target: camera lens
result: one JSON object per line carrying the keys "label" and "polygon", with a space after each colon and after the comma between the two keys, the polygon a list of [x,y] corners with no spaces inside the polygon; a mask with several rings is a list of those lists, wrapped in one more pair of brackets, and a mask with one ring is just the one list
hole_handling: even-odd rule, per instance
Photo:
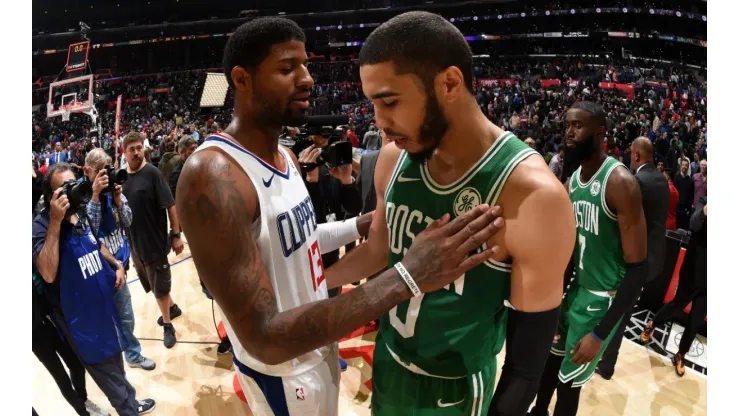
{"label": "camera lens", "polygon": [[70,205],[76,205],[85,204],[90,201],[93,193],[93,189],[91,184],[86,181],[85,182],[75,183],[71,188],[68,193],[68,197],[70,201]]}
{"label": "camera lens", "polygon": [[116,173],[116,183],[121,185],[125,183],[126,182],[128,178],[128,174],[126,170],[124,169],[119,169]]}

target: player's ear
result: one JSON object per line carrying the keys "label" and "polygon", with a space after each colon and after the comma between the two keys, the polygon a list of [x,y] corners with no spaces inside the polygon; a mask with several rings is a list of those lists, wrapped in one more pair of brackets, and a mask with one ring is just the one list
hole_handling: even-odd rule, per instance
{"label": "player's ear", "polygon": [[231,71],[231,77],[235,87],[238,91],[251,92],[251,88],[252,82],[251,75],[246,69],[241,66],[234,66]]}
{"label": "player's ear", "polygon": [[464,77],[460,69],[455,66],[450,66],[439,73],[435,78],[435,89],[440,88],[445,101],[451,102],[457,100],[463,92],[465,88],[464,81]]}

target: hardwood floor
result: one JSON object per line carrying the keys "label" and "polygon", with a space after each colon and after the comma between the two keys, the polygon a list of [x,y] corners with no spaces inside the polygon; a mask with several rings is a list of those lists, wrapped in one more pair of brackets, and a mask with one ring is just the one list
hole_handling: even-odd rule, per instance
{"label": "hardwood floor", "polygon": [[[162,345],[162,329],[156,323],[159,313],[153,294],[145,294],[133,270],[129,274],[129,286],[136,318],[135,334],[140,338],[143,354],[157,362],[157,368],[151,372],[127,368],[127,378],[137,390],[137,398],[154,398],[157,402],[156,410],[150,414],[172,416],[198,415],[202,416],[219,415],[250,416],[251,412],[234,393],[231,355],[218,356],[216,350],[218,339],[212,313],[212,304],[202,293],[197,275],[186,245],[185,250],[179,257],[172,256],[172,296],[184,314],[173,322],[177,332],[178,344],[169,350]],[[676,416],[706,415],[707,401],[706,377],[689,370],[681,380],[676,376],[668,360],[633,343],[625,340],[620,353],[619,365],[612,381],[606,381],[595,375],[582,392],[579,414],[605,416],[628,415]],[[342,374],[339,414],[343,416],[369,416],[369,389],[363,384],[371,378],[371,368],[363,358],[347,359],[350,368]],[[73,416],[76,414],[63,398],[53,380],[29,350],[33,364],[32,402],[40,416]],[[87,388],[90,399],[115,415],[104,395],[88,376]],[[375,334],[370,333],[340,343],[340,347],[372,346]],[[219,308],[215,308],[215,321],[219,321]],[[503,363],[503,352],[499,358],[499,366]]]}

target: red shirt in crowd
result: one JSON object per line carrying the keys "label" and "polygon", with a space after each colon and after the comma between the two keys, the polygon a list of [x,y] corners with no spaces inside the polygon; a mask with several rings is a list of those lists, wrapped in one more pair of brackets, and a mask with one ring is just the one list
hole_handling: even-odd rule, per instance
{"label": "red shirt in crowd", "polygon": [[358,137],[352,130],[348,130],[347,135],[349,140],[352,144],[353,147],[357,148],[361,147],[359,145],[359,141]]}
{"label": "red shirt in crowd", "polygon": [[675,231],[677,227],[676,220],[677,207],[679,198],[679,194],[676,187],[674,186],[673,182],[669,180],[668,182],[669,186],[669,201],[668,214],[666,222],[666,229]]}

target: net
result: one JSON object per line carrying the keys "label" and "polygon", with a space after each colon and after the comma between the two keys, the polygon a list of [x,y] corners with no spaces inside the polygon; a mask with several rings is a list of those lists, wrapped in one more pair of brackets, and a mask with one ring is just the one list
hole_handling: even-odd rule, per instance
{"label": "net", "polygon": [[65,109],[64,113],[63,111],[62,114],[62,121],[65,122],[69,121],[71,113],[71,112]]}

